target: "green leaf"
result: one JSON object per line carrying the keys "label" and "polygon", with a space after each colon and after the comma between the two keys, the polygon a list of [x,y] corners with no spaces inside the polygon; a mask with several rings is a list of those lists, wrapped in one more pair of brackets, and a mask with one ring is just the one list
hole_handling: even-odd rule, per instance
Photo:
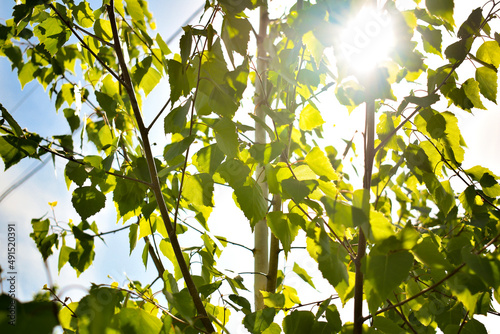
{"label": "green leaf", "polygon": [[324,153],[320,148],[316,146],[309,152],[305,158],[305,161],[310,168],[319,176],[323,176],[330,180],[334,181],[339,179],[339,178],[332,165],[330,161]]}
{"label": "green leaf", "polygon": [[392,333],[396,334],[403,333],[402,328],[399,326],[392,320],[386,317],[380,316],[376,316],[374,317],[373,318],[373,327],[375,328],[382,333]]}
{"label": "green leaf", "polygon": [[442,213],[446,216],[451,210],[455,205],[455,198],[454,193],[452,189],[448,180],[441,182],[440,183],[435,174],[429,173],[424,173],[423,179],[425,183],[427,188],[432,195],[436,204]]}
{"label": "green leaf", "polygon": [[292,198],[297,203],[302,201],[307,196],[312,192],[312,190],[305,181],[300,181],[292,178],[290,179],[286,179],[281,181],[281,185],[283,190],[283,195],[288,198]]}
{"label": "green leaf", "polygon": [[191,145],[195,139],[196,137],[193,135],[186,137],[179,141],[166,145],[164,149],[164,157],[167,162],[172,160],[185,152]]}
{"label": "green leaf", "polygon": [[[466,264],[490,287],[496,287],[500,282],[500,277],[496,267],[495,270],[489,259],[483,256],[473,253],[467,248],[462,248],[461,253],[463,259]],[[494,270],[496,273],[495,275]]]}
{"label": "green leaf", "polygon": [[155,68],[151,66],[152,62],[152,56],[148,56],[142,60],[142,61],[132,68],[131,72],[132,78],[134,82],[139,88],[143,90],[146,96],[153,90],[160,81],[161,75]]}
{"label": "green leaf", "polygon": [[309,131],[314,129],[320,126],[325,123],[319,111],[313,106],[313,105],[309,104],[305,107],[304,107],[300,114],[299,125],[300,129],[305,131]]}
{"label": "green leaf", "polygon": [[127,7],[127,11],[132,18],[134,20],[140,22],[144,22],[145,14],[143,10],[139,1],[137,0],[125,0]]}
{"label": "green leaf", "polygon": [[162,323],[160,319],[146,311],[142,309],[138,308],[122,308],[118,314],[116,315],[116,319],[118,319],[119,325],[122,333],[127,334],[154,333],[158,333],[162,327]]}
{"label": "green leaf", "polygon": [[368,221],[368,217],[364,211],[345,202],[333,199],[325,196],[321,200],[325,207],[328,216],[333,224],[337,225],[342,225],[346,227],[351,227],[355,226],[354,220],[356,220],[356,227],[360,223]]}
{"label": "green leaf", "polygon": [[428,10],[432,15],[440,17],[446,20],[450,25],[454,26],[453,10],[454,10],[454,0],[425,0],[425,4]]}
{"label": "green leaf", "polygon": [[[24,158],[28,156],[36,157],[39,158],[35,155],[38,147],[38,143],[32,140],[25,138],[20,138],[8,135],[6,136],[0,136],[0,155],[5,165],[5,170],[6,170],[16,164]],[[33,136],[28,137],[33,139]],[[39,138],[36,138],[38,142],[39,141]]]}
{"label": "green leaf", "polygon": [[467,321],[462,330],[460,333],[467,334],[487,334],[488,332],[484,324],[479,321],[475,319],[471,319]]}
{"label": "green leaf", "polygon": [[318,267],[321,272],[323,277],[327,279],[329,283],[335,287],[343,282],[349,282],[349,278],[346,265],[344,262],[347,252],[338,243],[331,241],[324,230],[317,227],[315,227],[313,231],[308,232],[307,245],[307,249],[311,257],[318,262]]}
{"label": "green leaf", "polygon": [[[88,224],[86,222],[82,222],[79,226],[72,226],[71,230],[74,236],[77,241],[75,249],[69,254],[69,258],[68,260],[70,264],[75,270],[78,276],[87,269],[91,265],[93,261],[95,256],[94,247],[94,241],[92,236],[86,233],[81,230],[88,228]],[[86,225],[87,227],[83,226]]]}
{"label": "green leaf", "polygon": [[466,39],[462,39],[450,45],[446,48],[445,53],[446,58],[450,60],[450,62],[456,62],[454,63],[462,62],[467,56],[470,51],[472,43],[472,38],[468,38]]}
{"label": "green leaf", "polygon": [[78,304],[78,307],[74,311],[78,320],[78,325],[79,333],[85,334],[96,333],[106,333],[111,325],[115,313],[115,309],[119,307],[119,303],[123,297],[120,291],[112,288],[100,287],[93,286],[88,295],[82,298]]}
{"label": "green leaf", "polygon": [[431,137],[435,139],[439,139],[443,137],[445,135],[446,127],[446,121],[443,115],[438,113],[435,114],[431,116],[431,117],[427,122],[426,128],[427,132],[431,135]]}
{"label": "green leaf", "polygon": [[307,49],[313,57],[315,61],[316,66],[319,67],[323,54],[325,47],[318,39],[313,32],[314,31],[309,31],[303,35],[302,38],[302,42],[306,45]]}
{"label": "green leaf", "polygon": [[424,237],[412,250],[412,251],[416,258],[421,262],[433,269],[449,269],[451,268],[450,264],[439,250],[437,246],[431,237]]}
{"label": "green leaf", "polygon": [[473,103],[474,107],[486,110],[486,108],[483,104],[480,98],[479,91],[480,93],[479,84],[476,80],[470,78],[463,83],[462,86],[468,99]]}
{"label": "green leaf", "polygon": [[69,108],[65,108],[63,111],[65,117],[70,127],[71,131],[72,133],[80,127],[80,119],[75,109]]}
{"label": "green leaf", "polygon": [[242,307],[242,311],[246,314],[252,313],[251,312],[251,306],[249,301],[245,298],[241,296],[233,294],[229,294],[229,299],[238,305]]}
{"label": "green leaf", "polygon": [[233,52],[236,52],[245,57],[247,53],[247,48],[250,37],[250,32],[252,27],[247,18],[238,18],[231,15],[225,15],[222,26],[222,39],[226,47],[230,58],[232,63],[234,63]]}
{"label": "green leaf", "polygon": [[94,17],[92,9],[90,7],[88,2],[84,1],[83,1],[78,4],[78,5],[73,7],[73,15],[77,23],[84,28],[91,28],[94,23]]}
{"label": "green leaf", "polygon": [[4,108],[2,104],[0,102],[0,109],[2,113],[2,118],[7,121],[7,122],[10,126],[16,136],[20,137],[24,136],[24,135],[23,131],[19,125],[8,111]]}
{"label": "green leaf", "polygon": [[43,21],[34,28],[34,32],[35,36],[39,39],[40,43],[44,44],[45,48],[52,56],[64,45],[71,35],[68,28],[64,27],[58,17],[49,17]]}
{"label": "green leaf", "polygon": [[469,16],[467,20],[461,25],[458,31],[457,36],[462,39],[467,38],[473,36],[479,35],[481,24],[483,20],[482,13],[482,8],[475,8]]}
{"label": "green leaf", "polygon": [[249,167],[240,160],[234,159],[228,159],[223,163],[221,164],[217,170],[218,174],[234,189],[241,187],[245,183],[251,172]]}
{"label": "green leaf", "polygon": [[78,186],[83,186],[84,183],[89,175],[88,176],[88,171],[90,171],[89,167],[86,167],[85,165],[72,161],[68,161],[65,168],[65,175],[67,178],[66,182],[68,187],[68,189],[71,182],[71,181],[75,182]]}
{"label": "green leaf", "polygon": [[299,277],[314,288],[315,288],[315,286],[312,280],[312,278],[307,272],[307,271],[302,268],[296,263],[294,263],[293,270]]}
{"label": "green leaf", "polygon": [[39,67],[37,66],[32,62],[28,62],[23,64],[22,68],[19,70],[18,75],[19,80],[21,85],[21,88],[24,88],[25,85],[34,79],[35,79],[35,74]]}
{"label": "green leaf", "polygon": [[[149,248],[150,244],[149,240],[146,240],[143,250],[142,255],[141,257],[144,265],[145,269],[147,269],[147,265],[149,257]],[[160,251],[161,249],[161,243],[160,245]]]}
{"label": "green leaf", "polygon": [[478,49],[476,53],[476,57],[480,60],[492,65],[498,68],[500,64],[500,45],[495,41],[487,41],[482,44]]}
{"label": "green leaf", "polygon": [[479,89],[481,94],[486,98],[495,103],[496,103],[497,92],[498,86],[497,87],[498,76],[497,72],[496,72],[490,68],[484,66],[477,68],[475,78],[479,84]]}
{"label": "green leaf", "polygon": [[105,93],[99,92],[95,92],[97,102],[98,102],[102,109],[106,112],[108,119],[111,119],[115,117],[116,113],[117,105],[118,105],[115,99]]}
{"label": "green leaf", "polygon": [[484,167],[480,166],[476,166],[464,171],[469,175],[476,181],[478,181],[481,186],[484,193],[486,195],[493,198],[500,196],[500,186],[496,180],[499,178],[488,169]]}
{"label": "green leaf", "polygon": [[195,316],[196,312],[195,306],[192,298],[187,289],[184,289],[177,293],[171,293],[165,290],[165,294],[168,300],[169,304],[173,306],[181,315],[185,319],[189,322],[192,323]]}
{"label": "green leaf", "polygon": [[72,199],[73,206],[83,220],[84,220],[100,211],[105,205],[106,197],[98,190],[94,187],[90,186],[85,186],[74,189]]}
{"label": "green leaf", "polygon": [[58,265],[58,273],[60,273],[60,271],[65,264],[69,261],[70,254],[74,251],[76,251],[72,248],[64,245],[60,248],[59,252]]}
{"label": "green leaf", "polygon": [[415,104],[423,108],[426,108],[439,101],[440,97],[438,94],[433,93],[424,97],[408,96],[404,98],[407,102]]}
{"label": "green leaf", "polygon": [[167,45],[164,41],[160,34],[158,32],[155,39],[162,52],[164,56],[168,55],[172,52],[171,51]]}
{"label": "green leaf", "polygon": [[[292,124],[295,119],[295,114],[286,109],[272,109],[266,106],[261,107],[264,111],[276,124],[278,126]],[[274,134],[269,137],[273,138]]]}
{"label": "green leaf", "polygon": [[257,222],[264,218],[267,211],[267,204],[266,200],[263,196],[262,191],[260,187],[254,180],[248,185],[240,187],[234,190],[235,201],[241,209],[247,219],[249,219],[251,227],[253,228]]}
{"label": "green leaf", "polygon": [[276,313],[275,308],[265,308],[265,309],[246,315],[243,320],[243,324],[248,331],[253,334],[260,334],[270,326],[273,322],[274,317]]}
{"label": "green leaf", "polygon": [[235,124],[230,120],[226,118],[221,118],[214,126],[215,136],[219,149],[230,158],[234,158],[238,156],[239,152],[238,145],[239,145],[237,132]]}
{"label": "green leaf", "polygon": [[129,230],[129,241],[130,249],[129,256],[135,248],[137,243],[138,238],[138,233],[137,233],[139,225],[137,224],[131,224]]}
{"label": "green leaf", "polygon": [[212,177],[208,174],[197,174],[195,175],[185,175],[185,183],[183,189],[183,196],[191,203],[197,206],[204,206],[213,207],[213,199],[214,183]]}
{"label": "green leaf", "polygon": [[250,155],[258,162],[265,165],[271,162],[279,156],[280,156],[285,148],[285,144],[281,142],[273,142],[269,144],[261,144],[257,143],[253,144],[249,150]]}
{"label": "green leaf", "polygon": [[313,313],[309,311],[293,311],[283,319],[283,329],[285,334],[300,334],[311,333],[311,329],[313,326],[315,321]]}
{"label": "green leaf", "polygon": [[281,293],[272,293],[265,291],[261,291],[264,301],[264,303],[266,307],[282,309],[285,305],[285,296]]}
{"label": "green leaf", "polygon": [[179,62],[175,60],[170,59],[167,61],[168,73],[169,73],[170,95],[171,104],[175,103],[181,95],[186,96],[190,93],[190,88],[189,81],[184,69],[183,65]]}
{"label": "green leaf", "polygon": [[370,288],[367,292],[367,299],[371,310],[373,306],[373,299],[385,300],[393,290],[397,288],[408,276],[413,263],[413,257],[411,253],[407,251],[400,251],[394,253],[375,255],[370,254],[367,258],[365,274],[366,279],[370,284]]}
{"label": "green leaf", "polygon": [[15,24],[18,25],[20,21],[27,17],[29,14],[31,17],[32,11],[34,6],[28,6],[28,4],[18,4],[13,7],[13,12],[12,14],[14,21]]}
{"label": "green leaf", "polygon": [[291,245],[298,233],[299,226],[292,224],[288,219],[287,215],[279,211],[275,211],[267,213],[267,223],[273,234],[279,239],[283,246],[285,252],[285,256],[287,256],[290,250]]}
{"label": "green leaf", "polygon": [[140,206],[145,204],[146,191],[147,189],[145,185],[135,182],[121,178],[117,178],[116,182],[116,186],[113,193],[113,200],[118,208],[118,213],[121,217],[132,211],[134,211]]}
{"label": "green leaf", "polygon": [[97,36],[106,41],[112,41],[113,39],[111,24],[108,20],[98,19],[97,19],[94,24],[94,31]]}
{"label": "green leaf", "polygon": [[218,169],[225,157],[223,152],[219,149],[217,144],[211,144],[213,145],[206,146],[201,149],[194,155],[192,159],[193,161],[193,165],[197,167],[198,171],[201,173],[207,173],[213,175],[217,169]]}
{"label": "green leaf", "polygon": [[429,53],[433,53],[441,56],[442,33],[441,30],[432,28],[432,25],[427,26],[427,27],[419,25],[416,30],[421,33],[424,46],[424,50]]}
{"label": "green leaf", "polygon": [[37,247],[41,254],[44,261],[52,254],[52,246],[57,245],[58,239],[57,234],[48,234],[50,225],[50,223],[48,219],[43,220],[39,219],[32,219],[31,224],[32,224],[33,232],[29,235],[35,242]]}
{"label": "green leaf", "polygon": [[67,303],[67,307],[63,307],[60,311],[58,315],[61,327],[63,328],[63,330],[69,333],[76,333],[78,329],[78,320],[74,316],[72,312],[77,309],[78,305],[78,302],[72,302],[68,304]]}
{"label": "green leaf", "polygon": [[185,128],[186,124],[186,118],[189,112],[191,104],[191,98],[186,103],[174,109],[165,117],[164,122],[164,128],[165,134],[172,133],[180,133]]}

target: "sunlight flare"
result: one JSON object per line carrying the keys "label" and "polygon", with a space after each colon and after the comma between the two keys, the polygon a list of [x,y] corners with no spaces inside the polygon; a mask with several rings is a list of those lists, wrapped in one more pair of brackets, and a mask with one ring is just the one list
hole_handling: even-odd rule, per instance
{"label": "sunlight flare", "polygon": [[386,12],[370,7],[364,7],[356,16],[349,20],[346,26],[341,30],[340,37],[341,41],[340,46],[342,56],[357,72],[366,73],[388,58],[390,52],[394,45],[394,38],[392,22],[389,16]]}

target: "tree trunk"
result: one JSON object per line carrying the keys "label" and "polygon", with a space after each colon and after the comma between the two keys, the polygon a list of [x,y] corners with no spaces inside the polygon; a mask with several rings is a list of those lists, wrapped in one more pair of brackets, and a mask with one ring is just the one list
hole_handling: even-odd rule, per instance
{"label": "tree trunk", "polygon": [[[255,82],[255,94],[254,99],[256,116],[263,120],[265,119],[265,113],[262,107],[267,104],[266,98],[267,94],[266,90],[267,74],[267,54],[264,43],[267,36],[268,21],[269,23],[267,1],[264,1],[260,8],[260,15],[259,34],[257,40],[257,76]],[[254,238],[254,269],[255,273],[254,288],[255,311],[265,308],[261,291],[266,291],[267,285],[268,259],[268,228],[265,218],[255,225]],[[264,197],[268,198],[268,190],[266,182],[264,182],[265,176],[264,166],[259,165],[256,170],[256,179],[260,186]],[[266,132],[264,128],[256,122],[255,127],[255,143],[266,143]]]}

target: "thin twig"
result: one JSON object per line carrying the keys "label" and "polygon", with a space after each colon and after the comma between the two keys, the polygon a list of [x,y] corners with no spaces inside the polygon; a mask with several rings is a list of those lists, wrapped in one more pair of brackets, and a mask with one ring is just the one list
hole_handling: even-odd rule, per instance
{"label": "thin twig", "polygon": [[111,43],[90,32],[85,29],[74,23],[73,22],[73,26],[77,28],[79,30],[90,36],[104,44],[112,48],[114,48],[114,45]]}
{"label": "thin twig", "polygon": [[130,228],[132,225],[136,225],[135,224],[131,224],[117,229],[105,232],[104,232],[97,234],[91,236],[93,237],[100,237],[104,235],[116,233],[123,230]]}
{"label": "thin twig", "polygon": [[155,123],[166,108],[170,102],[171,101],[170,97],[167,101],[156,116],[155,117],[151,123],[147,128],[148,133],[150,131],[152,127]]}
{"label": "thin twig", "polygon": [[466,320],[468,316],[469,312],[468,310],[463,318],[458,331],[457,330],[457,334],[460,334],[466,323]]}

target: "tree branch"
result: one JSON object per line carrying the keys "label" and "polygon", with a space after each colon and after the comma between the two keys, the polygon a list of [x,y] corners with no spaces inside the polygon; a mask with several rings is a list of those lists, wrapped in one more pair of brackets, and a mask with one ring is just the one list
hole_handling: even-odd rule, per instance
{"label": "tree branch", "polygon": [[110,0],[110,4],[107,8],[113,34],[115,49],[124,80],[125,84],[124,86],[129,96],[140,134],[152,184],[151,187],[153,191],[166,229],[180,269],[184,278],[185,282],[194,304],[204,326],[209,333],[215,332],[214,328],[201,299],[184,258],[183,253],[177,238],[176,232],[172,224],[162,191],[149,141],[147,129],[144,124],[126,63],[121,49],[114,11],[114,1]]}

